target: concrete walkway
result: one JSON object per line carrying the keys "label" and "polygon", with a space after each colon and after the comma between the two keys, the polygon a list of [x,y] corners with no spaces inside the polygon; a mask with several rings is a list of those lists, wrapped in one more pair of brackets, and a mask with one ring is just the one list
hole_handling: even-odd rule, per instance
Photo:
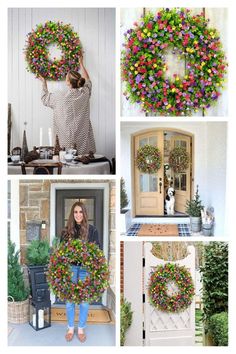
{"label": "concrete walkway", "polygon": [[87,339],[85,343],[81,343],[75,335],[71,342],[66,342],[65,338],[64,338],[66,330],[66,324],[52,323],[52,326],[48,328],[42,330],[36,331],[27,323],[18,325],[9,324],[9,328],[8,343],[9,346],[115,346],[115,324],[93,324],[87,326],[86,331]]}

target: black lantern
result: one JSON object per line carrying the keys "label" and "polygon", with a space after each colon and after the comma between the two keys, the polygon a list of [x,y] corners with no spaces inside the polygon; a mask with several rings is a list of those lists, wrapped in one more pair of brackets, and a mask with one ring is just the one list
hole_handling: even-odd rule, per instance
{"label": "black lantern", "polygon": [[31,299],[30,300],[30,308],[29,315],[30,317],[29,324],[37,331],[51,326],[51,301],[40,302],[36,302]]}

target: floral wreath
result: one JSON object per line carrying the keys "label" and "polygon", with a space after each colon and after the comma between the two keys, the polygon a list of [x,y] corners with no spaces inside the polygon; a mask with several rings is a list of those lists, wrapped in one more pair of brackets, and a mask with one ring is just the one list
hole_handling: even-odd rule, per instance
{"label": "floral wreath", "polygon": [[160,150],[156,147],[148,144],[141,147],[137,150],[136,164],[138,168],[141,172],[146,173],[152,174],[155,173],[160,169],[162,161],[161,154]]}
{"label": "floral wreath", "polygon": [[[139,22],[135,22],[133,27],[125,33],[124,49],[121,56],[122,72],[122,78],[126,85],[126,90],[124,94],[131,103],[139,103],[143,112],[157,112],[163,115],[188,115],[201,109],[209,108],[220,96],[220,89],[223,85],[227,64],[225,55],[217,30],[207,26],[209,20],[205,19],[203,14],[192,16],[189,9],[170,8],[160,10],[157,14],[149,13],[141,18]],[[186,75],[182,78],[175,73],[171,79],[164,77],[168,69],[165,59],[165,54],[168,49],[186,62]]]}
{"label": "floral wreath", "polygon": [[[28,65],[28,71],[36,74],[36,76],[42,75],[41,76],[48,80],[63,80],[70,69],[78,71],[79,69],[79,56],[82,49],[80,41],[77,33],[73,32],[73,28],[68,24],[64,24],[61,22],[55,22],[47,21],[44,25],[40,24],[35,27],[37,28],[27,35],[27,44],[25,50],[25,54]],[[47,46],[54,43],[62,52],[62,57],[59,59],[51,60],[49,56],[50,54]]]}
{"label": "floral wreath", "polygon": [[[109,275],[108,265],[103,253],[96,244],[85,242],[77,239],[75,240],[70,240],[65,243],[61,243],[51,256],[50,259],[48,268],[47,279],[50,287],[55,295],[61,300],[71,301],[78,304],[82,302],[88,302],[90,303],[99,299],[101,295],[109,285],[108,281]],[[72,275],[70,270],[70,266],[72,263],[79,264],[89,273],[83,282],[80,278],[76,284],[72,282]]]}
{"label": "floral wreath", "polygon": [[189,166],[190,158],[189,154],[184,147],[175,147],[175,148],[171,150],[169,157],[169,164],[175,173],[181,173],[187,170]]}
{"label": "floral wreath", "polygon": [[[161,265],[156,268],[151,274],[149,282],[149,291],[150,303],[159,310],[167,312],[173,312],[177,313],[185,310],[192,302],[194,294],[194,287],[193,280],[189,271],[183,266],[178,266],[177,264],[169,263],[164,264],[166,265]],[[168,283],[173,283],[178,287],[178,292],[171,295],[168,294]]]}

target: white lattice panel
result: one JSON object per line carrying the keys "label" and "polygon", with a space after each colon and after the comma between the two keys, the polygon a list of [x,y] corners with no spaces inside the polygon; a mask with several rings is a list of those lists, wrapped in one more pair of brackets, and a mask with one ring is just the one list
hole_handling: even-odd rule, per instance
{"label": "white lattice panel", "polygon": [[[158,310],[149,303],[148,294],[148,284],[151,271],[157,266],[166,264],[166,262],[153,256],[151,252],[152,245],[149,241],[144,244],[145,261],[144,282],[146,301],[144,307],[145,340],[145,345],[167,345],[171,346],[186,345],[194,345],[195,337],[195,301],[193,300],[192,304],[184,311],[177,314],[175,313],[169,313]],[[190,272],[195,284],[195,250],[193,246],[189,246],[188,249],[189,253],[187,257],[181,260],[174,262],[181,266],[185,266]],[[174,283],[169,283],[168,293],[173,294],[179,291]]]}

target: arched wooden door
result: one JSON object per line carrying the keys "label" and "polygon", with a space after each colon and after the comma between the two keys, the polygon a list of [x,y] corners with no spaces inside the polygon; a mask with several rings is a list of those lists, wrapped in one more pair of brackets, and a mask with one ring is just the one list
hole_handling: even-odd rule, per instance
{"label": "arched wooden door", "polygon": [[[179,212],[184,215],[186,202],[191,196],[192,161],[192,137],[180,132],[176,132],[175,130],[158,129],[158,130],[143,132],[134,136],[134,187],[133,189],[134,193],[133,197],[134,201],[134,210],[135,216],[158,216],[164,215],[165,197],[168,186],[173,186],[175,190],[175,212],[177,216]],[[138,148],[147,144],[155,146],[159,148],[161,152],[163,161],[162,166],[155,174],[149,174],[141,172],[137,167],[135,161]],[[176,173],[170,168],[165,174],[164,165],[168,164],[170,151],[177,146],[184,147],[190,156],[190,163],[188,169],[182,173]]]}

